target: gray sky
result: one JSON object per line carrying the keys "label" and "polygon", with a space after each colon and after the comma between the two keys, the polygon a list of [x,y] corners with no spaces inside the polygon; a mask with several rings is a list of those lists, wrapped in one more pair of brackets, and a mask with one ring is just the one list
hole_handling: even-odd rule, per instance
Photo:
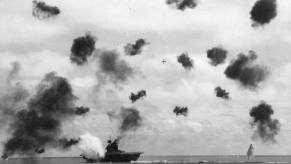
{"label": "gray sky", "polygon": [[[61,14],[54,18],[46,20],[37,20],[32,15],[32,2],[28,0],[0,0],[0,64],[1,88],[5,88],[5,80],[11,68],[11,63],[17,61],[22,66],[19,75],[16,79],[32,92],[35,86],[47,72],[56,71],[58,75],[66,77],[72,85],[75,93],[79,98],[77,103],[81,105],[88,105],[92,110],[85,116],[67,121],[64,125],[64,135],[78,136],[84,133],[89,132],[100,137],[105,142],[108,136],[115,134],[117,124],[108,119],[106,112],[118,109],[122,106],[132,106],[128,98],[130,93],[143,89],[147,90],[147,95],[142,101],[138,101],[134,104],[141,112],[144,118],[144,125],[122,141],[121,148],[133,151],[144,151],[146,155],[208,155],[245,154],[250,143],[254,144],[256,154],[291,154],[291,115],[290,105],[291,93],[291,60],[289,56],[291,52],[291,0],[278,0],[278,15],[271,23],[259,28],[252,28],[249,13],[255,1],[251,0],[199,0],[198,6],[193,9],[187,9],[183,12],[167,6],[164,0],[46,0],[47,4],[56,5],[61,9]],[[101,91],[97,91],[98,80],[96,76],[97,65],[95,60],[90,60],[88,64],[81,67],[74,65],[70,62],[70,49],[74,38],[84,35],[88,31],[97,37],[96,48],[115,49],[137,71],[136,75],[120,86],[106,85]],[[231,59],[241,52],[247,53],[250,49],[256,51],[258,56],[258,62],[268,67],[271,74],[264,82],[260,83],[259,88],[255,91],[243,88],[238,82],[225,77],[224,71]],[[249,110],[254,106],[259,104],[262,99],[273,106],[275,113],[272,117],[279,119],[282,125],[276,144],[264,144],[259,141],[251,141],[252,131],[249,125]],[[228,58],[225,64],[214,67],[210,65],[206,53],[207,49],[220,45],[229,51]],[[123,47],[129,42],[133,42],[139,38],[144,38],[151,43],[145,47],[141,55],[131,57],[124,54]],[[186,51],[194,61],[194,68],[190,71],[185,71],[177,61],[176,56]],[[231,100],[225,101],[215,97],[214,90],[215,86],[220,86],[230,92]],[[172,111],[176,105],[189,106],[189,114],[187,118],[175,116]],[[61,155],[78,155],[78,149],[73,147],[71,151],[61,153]],[[3,129],[0,134],[0,141],[4,142],[9,134]],[[56,150],[50,150],[43,155],[48,156],[60,155]],[[161,63],[161,59],[167,59],[166,65]]]}

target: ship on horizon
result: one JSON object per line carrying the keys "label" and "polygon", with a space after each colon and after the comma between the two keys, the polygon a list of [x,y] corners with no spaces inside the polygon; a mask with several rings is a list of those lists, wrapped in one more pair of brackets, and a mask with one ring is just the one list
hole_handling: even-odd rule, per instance
{"label": "ship on horizon", "polygon": [[106,151],[104,157],[100,158],[99,160],[97,159],[88,158],[83,154],[79,155],[84,159],[85,159],[87,163],[102,162],[129,162],[138,160],[138,159],[143,152],[128,152],[121,150],[119,150],[118,146],[119,142],[119,138],[116,139],[112,141],[110,138],[107,142],[108,144],[106,147]]}

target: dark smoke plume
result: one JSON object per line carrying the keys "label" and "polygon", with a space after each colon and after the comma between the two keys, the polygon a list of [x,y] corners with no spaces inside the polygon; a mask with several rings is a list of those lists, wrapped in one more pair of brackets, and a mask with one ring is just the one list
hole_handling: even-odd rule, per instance
{"label": "dark smoke plume", "polygon": [[35,151],[36,153],[40,154],[45,152],[45,149],[43,148],[36,148]]}
{"label": "dark smoke plume", "polygon": [[79,106],[81,107],[76,107],[75,114],[77,115],[81,115],[85,114],[90,111],[90,108],[89,107]]}
{"label": "dark smoke plume", "polygon": [[58,142],[56,146],[58,146],[62,148],[63,149],[68,149],[72,146],[77,144],[78,142],[79,144],[79,139],[72,139],[62,138],[58,140]]}
{"label": "dark smoke plume", "polygon": [[95,49],[95,43],[97,39],[89,33],[88,33],[84,36],[82,36],[77,38],[73,40],[73,43],[71,49],[71,57],[70,55],[71,62],[75,63],[78,65],[82,65],[86,63],[87,63],[87,58],[90,57]]}
{"label": "dark smoke plume", "polygon": [[135,130],[139,128],[142,124],[142,119],[138,110],[134,108],[122,108],[120,114],[122,120],[120,128],[121,131],[124,132],[131,130]]}
{"label": "dark smoke plume", "polygon": [[97,72],[97,77],[99,73],[100,74],[104,77],[101,78],[106,81],[110,81],[114,83],[114,84],[118,84],[118,83],[127,81],[129,77],[133,76],[134,72],[133,73],[133,68],[124,60],[120,58],[119,54],[115,51],[107,50],[103,50],[105,51],[101,51],[96,55],[98,59],[100,67],[100,72]]}
{"label": "dark smoke plume", "polygon": [[188,107],[184,107],[176,106],[173,111],[176,115],[177,116],[182,115],[186,117],[187,117],[188,113]]}
{"label": "dark smoke plume", "polygon": [[136,93],[137,94],[131,93],[131,94],[129,98],[132,102],[133,103],[139,99],[145,96],[146,96],[146,91],[145,90],[141,90]]}
{"label": "dark smoke plume", "polygon": [[8,155],[6,154],[4,154],[0,157],[4,160],[7,160],[8,159]]}
{"label": "dark smoke plume", "polygon": [[190,70],[193,66],[193,60],[189,57],[187,52],[185,53],[183,53],[179,56],[177,56],[177,61],[182,64],[182,65],[186,70]]}
{"label": "dark smoke plume", "polygon": [[273,19],[276,17],[277,13],[276,8],[277,8],[277,4],[276,0],[258,0],[254,5],[250,13],[252,19],[254,23],[251,25],[254,27],[263,25],[268,23]]}
{"label": "dark smoke plume", "polygon": [[197,0],[168,0],[165,2],[169,5],[173,5],[178,9],[182,11],[183,11],[187,8],[195,8],[197,5]]}
{"label": "dark smoke plume", "polygon": [[268,142],[268,141],[272,142],[276,142],[275,137],[279,133],[280,129],[280,124],[279,120],[275,119],[272,119],[271,116],[274,112],[271,106],[267,104],[264,102],[263,102],[257,106],[253,107],[250,111],[250,113],[249,113],[252,118],[251,124],[252,128],[255,128],[255,132],[253,135],[253,139],[259,138],[264,142]]}
{"label": "dark smoke plume", "polygon": [[143,39],[138,39],[134,44],[130,43],[127,44],[124,48],[124,50],[126,55],[134,56],[140,54],[142,52],[142,48],[146,45],[150,43],[145,41],[147,40]]}
{"label": "dark smoke plume", "polygon": [[220,47],[214,47],[211,49],[207,50],[207,58],[211,59],[210,60],[210,63],[214,66],[216,66],[220,64],[224,63],[225,60],[227,56],[228,51]]}
{"label": "dark smoke plume", "polygon": [[4,151],[3,155],[10,156],[14,154],[33,154],[38,152],[34,151],[40,148],[46,149],[44,148],[48,147],[57,147],[62,149],[67,148],[59,144],[61,139],[60,137],[62,121],[75,115],[75,107],[74,102],[77,98],[73,95],[71,86],[65,78],[56,75],[56,74],[52,72],[47,74],[37,87],[36,94],[28,101],[26,109],[21,110],[16,113],[12,121],[10,128],[12,132],[11,138],[6,141],[4,145]]}
{"label": "dark smoke plume", "polygon": [[61,12],[59,8],[55,6],[50,6],[45,3],[46,2],[38,1],[35,0],[31,2],[33,2],[33,13],[32,11],[33,16],[39,19],[44,19],[56,16],[57,15],[61,13],[59,12]]}
{"label": "dark smoke plume", "polygon": [[135,108],[133,107],[126,108],[122,107],[119,111],[120,112],[109,112],[107,113],[110,119],[114,118],[119,120],[120,122],[119,130],[121,134],[123,134],[129,131],[134,131],[138,129],[142,124],[143,120],[141,116],[139,111]]}
{"label": "dark smoke plume", "polygon": [[227,90],[225,90],[218,86],[218,87],[215,88],[216,97],[220,97],[224,99],[229,99],[229,93],[225,91]]}
{"label": "dark smoke plume", "polygon": [[255,65],[254,62],[257,58],[257,56],[254,51],[250,51],[248,56],[242,53],[238,55],[237,59],[234,59],[226,69],[224,73],[229,78],[235,80],[237,80],[244,86],[252,89],[258,87],[258,84],[264,80],[265,80],[267,75],[269,74],[268,70],[264,67],[259,65]]}
{"label": "dark smoke plume", "polygon": [[3,92],[3,94],[0,98],[0,124],[2,127],[2,124],[6,123],[11,120],[11,118],[15,116],[17,112],[21,110],[26,106],[25,104],[30,94],[29,93],[20,83],[16,83],[16,84],[8,86]]}

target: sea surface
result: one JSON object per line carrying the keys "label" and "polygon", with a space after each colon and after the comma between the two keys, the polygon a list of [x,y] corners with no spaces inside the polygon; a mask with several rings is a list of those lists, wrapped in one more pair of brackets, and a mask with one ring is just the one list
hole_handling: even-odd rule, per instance
{"label": "sea surface", "polygon": [[[252,158],[252,159],[248,161],[245,156],[236,156],[233,155],[229,156],[141,156],[138,161],[130,163],[135,164],[165,164],[193,164],[197,163],[216,164],[237,164],[241,163],[256,164],[260,164],[258,163],[264,164],[291,163],[291,156],[256,156]],[[11,158],[8,160],[0,160],[0,164],[79,164],[86,163],[82,158],[76,157],[46,157],[44,158]]]}

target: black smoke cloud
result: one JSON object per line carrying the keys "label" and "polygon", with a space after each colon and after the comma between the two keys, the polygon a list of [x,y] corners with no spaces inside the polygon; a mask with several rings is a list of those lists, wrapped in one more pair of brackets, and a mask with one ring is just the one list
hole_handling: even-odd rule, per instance
{"label": "black smoke cloud", "polygon": [[253,135],[253,139],[259,138],[264,142],[276,142],[275,137],[279,133],[280,129],[280,124],[279,120],[275,119],[272,119],[271,116],[274,112],[271,106],[271,105],[264,103],[266,102],[261,102],[259,105],[252,108],[249,113],[252,118],[251,125],[251,127],[255,129],[255,131]]}
{"label": "black smoke cloud", "polygon": [[250,51],[248,55],[242,54],[244,53],[239,54],[237,58],[231,61],[230,65],[227,67],[224,73],[228,78],[239,81],[244,87],[247,87],[252,89],[257,87],[260,82],[264,81],[269,73],[266,67],[258,65],[259,64],[254,64],[254,62],[257,58],[257,56],[254,51]]}
{"label": "black smoke cloud", "polygon": [[37,90],[35,94],[27,103],[26,108],[17,112],[14,117],[10,126],[10,129],[12,133],[10,138],[4,143],[4,156],[10,156],[14,154],[32,154],[37,153],[36,149],[44,149],[47,147],[56,147],[62,149],[67,149],[72,142],[68,139],[68,143],[63,141],[66,139],[60,137],[62,122],[63,121],[75,115],[75,107],[74,101],[78,98],[73,94],[71,86],[65,78],[58,76],[53,72],[46,74],[44,78],[37,87]]}
{"label": "black smoke cloud", "polygon": [[197,5],[197,0],[168,0],[165,2],[169,5],[173,5],[178,9],[182,11],[183,11],[187,8],[195,8]]}
{"label": "black smoke cloud", "polygon": [[79,106],[81,107],[76,107],[75,114],[78,115],[83,115],[89,112],[90,110],[90,108],[89,107]]}
{"label": "black smoke cloud", "polygon": [[276,8],[277,8],[277,4],[276,0],[258,0],[254,5],[250,13],[251,17],[251,18],[253,21],[253,22],[252,26],[254,27],[263,25],[268,23],[273,19],[276,17],[277,13]]}
{"label": "black smoke cloud", "polygon": [[78,142],[79,144],[79,139],[75,139],[73,138],[69,139],[65,138],[62,138],[58,140],[57,145],[57,146],[62,148],[63,149],[68,149],[72,146],[77,144]]}
{"label": "black smoke cloud", "polygon": [[146,91],[145,90],[141,90],[136,93],[137,94],[131,93],[131,95],[129,97],[129,98],[132,102],[133,103],[139,99],[145,96],[146,96]]}
{"label": "black smoke cloud", "polygon": [[72,62],[78,65],[82,65],[88,62],[87,58],[90,57],[95,49],[95,43],[97,39],[89,33],[88,33],[84,36],[82,36],[77,38],[73,40],[73,43],[71,49],[71,57],[70,55],[71,62]]}
{"label": "black smoke cloud", "polygon": [[218,86],[218,87],[215,88],[216,97],[219,97],[225,99],[229,99],[229,92],[225,92],[227,91],[225,90]]}
{"label": "black smoke cloud", "polygon": [[32,11],[33,16],[39,19],[44,19],[56,16],[61,12],[59,8],[55,6],[50,6],[45,3],[46,2],[38,1],[34,0],[33,3],[33,13]]}
{"label": "black smoke cloud", "polygon": [[135,130],[139,128],[142,124],[142,119],[139,112],[136,108],[122,108],[120,114],[122,120],[120,128],[121,131],[124,132],[131,130]]}
{"label": "black smoke cloud", "polygon": [[173,110],[173,111],[176,115],[177,116],[182,115],[186,117],[188,114],[188,107],[186,107],[176,106]]}
{"label": "black smoke cloud", "polygon": [[142,52],[142,48],[146,45],[150,43],[148,42],[144,39],[138,39],[134,44],[130,43],[127,44],[124,48],[125,54],[127,55],[134,56],[140,54]]}
{"label": "black smoke cloud", "polygon": [[45,152],[45,149],[43,148],[36,148],[35,151],[36,153],[40,154]]}
{"label": "black smoke cloud", "polygon": [[179,56],[177,56],[177,61],[182,64],[183,67],[187,70],[188,70],[192,69],[193,65],[193,61],[188,55],[188,53],[183,53]]}
{"label": "black smoke cloud", "polygon": [[117,119],[120,121],[119,130],[122,136],[123,135],[126,133],[126,132],[138,130],[137,129],[142,126],[143,120],[141,116],[139,111],[136,108],[132,107],[124,108],[126,107],[121,107],[121,109],[117,112],[109,112],[107,113],[110,119]]}
{"label": "black smoke cloud", "polygon": [[111,50],[101,50],[95,54],[98,59],[98,64],[100,68],[101,69],[97,72],[97,76],[98,76],[100,81],[104,83],[109,82],[107,81],[112,82],[117,85],[117,84],[125,82],[131,77],[134,75],[134,70],[125,60],[121,59],[120,55],[115,51]]}
{"label": "black smoke cloud", "polygon": [[216,66],[220,64],[224,63],[225,60],[227,56],[228,51],[220,47],[214,47],[208,50],[207,51],[207,58],[211,59],[210,60],[211,65]]}

